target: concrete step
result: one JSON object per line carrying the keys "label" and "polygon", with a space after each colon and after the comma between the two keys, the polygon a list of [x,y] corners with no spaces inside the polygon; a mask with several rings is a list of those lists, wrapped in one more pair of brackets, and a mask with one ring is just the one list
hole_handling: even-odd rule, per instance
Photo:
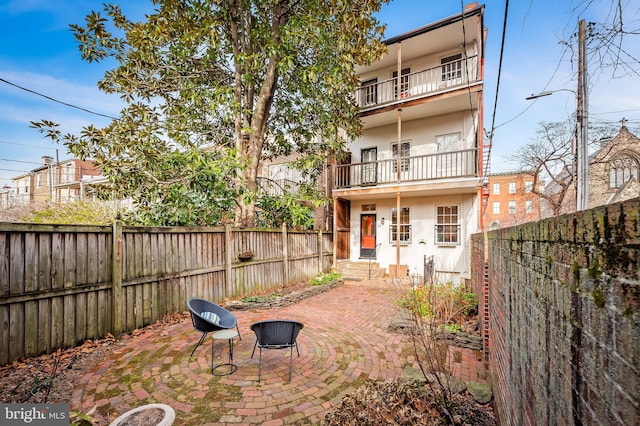
{"label": "concrete step", "polygon": [[371,266],[367,260],[367,262],[339,262],[337,266],[344,279],[357,280],[363,280],[373,278],[382,278],[386,273],[386,269],[380,267],[377,262],[371,262]]}

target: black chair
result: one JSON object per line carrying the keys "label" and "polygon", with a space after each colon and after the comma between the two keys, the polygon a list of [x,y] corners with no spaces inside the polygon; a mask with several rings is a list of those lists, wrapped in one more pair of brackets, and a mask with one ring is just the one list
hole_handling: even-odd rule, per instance
{"label": "black chair", "polygon": [[[222,307],[209,301],[202,299],[194,298],[187,301],[187,304],[190,311],[193,327],[202,334],[199,341],[193,350],[190,356],[191,357],[195,351],[204,341],[208,333],[215,331],[227,329],[236,328],[238,332],[239,339],[241,339],[236,317],[231,313]],[[211,321],[201,315],[207,312],[213,313],[219,317],[217,324]]]}
{"label": "black chair", "polygon": [[304,326],[301,322],[290,320],[266,320],[254,323],[250,326],[251,330],[256,334],[256,341],[252,352],[251,359],[253,357],[256,347],[260,347],[259,354],[259,372],[258,381],[260,381],[261,375],[262,349],[290,349],[290,358],[289,381],[291,381],[292,371],[292,359],[293,347],[295,347],[299,357],[300,356],[296,340],[300,331]]}

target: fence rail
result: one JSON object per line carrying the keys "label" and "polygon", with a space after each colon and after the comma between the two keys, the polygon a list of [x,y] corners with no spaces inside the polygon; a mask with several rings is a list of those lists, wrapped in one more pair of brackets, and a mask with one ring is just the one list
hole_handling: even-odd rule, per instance
{"label": "fence rail", "polygon": [[[228,297],[235,297],[276,287],[286,283],[309,279],[331,268],[332,250],[331,234],[318,231],[260,230],[255,229],[163,227],[125,227],[117,222],[112,226],[68,226],[0,223],[0,366],[22,357],[50,353],[59,348],[72,347],[86,340],[104,337],[109,333],[116,335],[150,324],[170,314],[186,310],[186,299],[200,297],[219,302]],[[251,252],[251,259],[239,259],[242,252]]]}

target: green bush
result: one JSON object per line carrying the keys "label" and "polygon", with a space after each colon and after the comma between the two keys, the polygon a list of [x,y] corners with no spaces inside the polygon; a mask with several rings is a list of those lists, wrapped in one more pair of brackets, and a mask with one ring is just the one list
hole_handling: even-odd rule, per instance
{"label": "green bush", "polygon": [[474,293],[465,291],[458,286],[448,281],[448,283],[431,285],[420,285],[412,288],[399,298],[398,303],[400,306],[408,309],[413,313],[423,317],[432,316],[441,320],[444,324],[448,324],[457,315],[470,316],[477,314],[478,305],[478,301],[477,297]]}
{"label": "green bush", "polygon": [[310,285],[313,286],[324,285],[341,278],[342,276],[339,272],[335,271],[331,271],[333,272],[325,273],[321,274],[314,278],[310,280]]}

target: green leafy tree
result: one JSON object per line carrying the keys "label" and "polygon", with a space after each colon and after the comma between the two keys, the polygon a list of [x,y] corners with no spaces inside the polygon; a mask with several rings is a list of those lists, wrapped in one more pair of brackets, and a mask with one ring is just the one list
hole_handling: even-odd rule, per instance
{"label": "green leafy tree", "polygon": [[[94,158],[111,182],[109,189],[114,196],[132,196],[136,206],[135,222],[153,224],[215,224],[228,220],[241,227],[254,226],[256,208],[261,198],[257,178],[261,160],[297,152],[303,157],[324,158],[341,156],[345,142],[361,133],[354,96],[357,83],[355,66],[369,64],[381,55],[383,28],[373,15],[386,0],[209,0],[155,0],[154,11],[142,22],[131,22],[117,5],[104,5],[104,14],[93,12],[85,18],[85,26],[71,25],[83,58],[89,62],[114,58],[118,66],[106,72],[98,87],[105,92],[119,94],[126,103],[120,117],[104,128],[86,127],[80,135],[61,135],[56,124],[45,120],[33,124],[48,136],[65,143],[71,153],[81,158]],[[321,161],[308,161],[317,168]]]}

